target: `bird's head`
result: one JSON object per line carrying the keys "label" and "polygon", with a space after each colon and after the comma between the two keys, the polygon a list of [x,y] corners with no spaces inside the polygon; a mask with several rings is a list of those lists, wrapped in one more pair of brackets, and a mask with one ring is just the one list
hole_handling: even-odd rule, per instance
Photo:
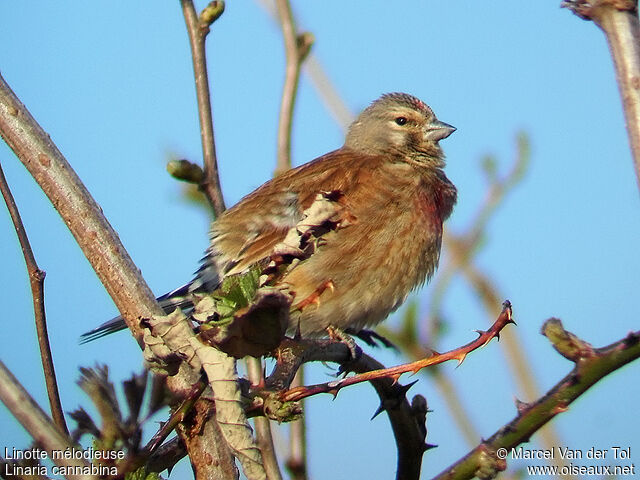
{"label": "bird's head", "polygon": [[379,155],[383,154],[406,158],[421,163],[428,163],[435,162],[439,167],[442,162],[443,154],[438,142],[447,137],[457,129],[438,120],[430,107],[416,97],[403,93],[390,93],[382,96],[365,109],[350,126],[345,141],[345,147],[363,153]]}

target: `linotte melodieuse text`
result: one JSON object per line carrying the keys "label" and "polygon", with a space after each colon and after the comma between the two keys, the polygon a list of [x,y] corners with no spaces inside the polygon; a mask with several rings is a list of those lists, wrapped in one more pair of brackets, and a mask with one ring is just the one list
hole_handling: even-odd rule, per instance
{"label": "linotte melodieuse text", "polygon": [[[54,450],[50,452],[37,448],[25,449],[17,449],[4,447],[4,457],[8,462],[4,464],[4,471],[0,472],[3,476],[23,476],[27,475],[58,476],[88,475],[109,476],[117,475],[117,468],[113,465],[103,465],[99,463],[91,463],[95,460],[110,461],[123,460],[126,452],[119,450],[97,450],[92,447],[84,449],[67,448],[63,450]],[[57,464],[51,467],[42,464],[22,465],[11,461],[30,460],[36,460],[40,461],[49,459]],[[71,460],[85,460],[87,464],[63,465],[59,464]]]}

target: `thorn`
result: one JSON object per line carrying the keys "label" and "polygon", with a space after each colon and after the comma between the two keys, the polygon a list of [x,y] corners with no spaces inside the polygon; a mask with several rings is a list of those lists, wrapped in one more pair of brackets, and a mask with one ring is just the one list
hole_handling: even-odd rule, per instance
{"label": "thorn", "polygon": [[498,341],[499,339],[499,335],[500,334],[496,333],[493,336],[489,336],[486,340],[482,345],[481,347],[484,347],[489,344],[491,340],[495,337],[498,337]]}
{"label": "thorn", "polygon": [[486,335],[486,331],[476,329],[474,330],[473,331],[478,334],[478,337],[482,337],[485,333]]}
{"label": "thorn", "polygon": [[334,401],[337,397],[339,390],[338,388],[334,388],[336,389],[331,389],[326,393],[331,393],[329,394],[333,395],[333,399]]}
{"label": "thorn", "polygon": [[521,415],[529,408],[529,404],[520,400],[516,397],[514,397],[514,399],[515,405],[519,415]]}
{"label": "thorn", "polygon": [[401,373],[399,374],[395,374],[390,376],[390,377],[393,381],[393,385],[397,384],[399,379],[402,374]]}
{"label": "thorn", "polygon": [[458,365],[455,367],[458,368],[463,363],[466,358],[466,352],[455,357],[458,361]]}
{"label": "thorn", "polygon": [[404,396],[408,390],[418,382],[418,380],[416,380],[412,382],[405,385],[399,385],[399,394]]}
{"label": "thorn", "polygon": [[426,451],[438,447],[438,445],[434,444],[425,443],[423,447],[425,452]]}
{"label": "thorn", "polygon": [[631,346],[637,344],[640,339],[640,332],[630,332],[625,338],[623,343],[627,346]]}
{"label": "thorn", "polygon": [[381,413],[385,411],[385,409],[382,403],[381,403],[371,418],[370,421],[374,419]]}
{"label": "thorn", "polygon": [[512,433],[518,430],[513,426],[509,425],[505,425],[502,430],[507,434],[510,433]]}

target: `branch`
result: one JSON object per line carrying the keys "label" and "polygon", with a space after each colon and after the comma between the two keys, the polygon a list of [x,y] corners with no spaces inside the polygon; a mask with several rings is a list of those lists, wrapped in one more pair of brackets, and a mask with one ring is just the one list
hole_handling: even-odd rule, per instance
{"label": "branch", "polygon": [[225,6],[223,1],[213,1],[206,7],[198,17],[192,0],[181,0],[182,9],[189,37],[193,63],[202,142],[204,169],[204,176],[200,184],[200,189],[204,192],[217,218],[225,209],[225,205],[220,182],[217,163],[214,134],[208,75],[206,61],[205,41],[210,29],[211,24],[221,16]]}
{"label": "branch", "polygon": [[638,17],[637,0],[571,0],[560,3],[562,7],[566,7],[585,20],[591,20],[602,29],[607,39],[615,67],[618,86],[621,94],[627,129],[639,188],[640,186],[640,24]]}
{"label": "branch", "polygon": [[[292,480],[308,480],[307,452],[306,418],[303,414],[301,417],[291,422],[289,428],[288,451],[288,457],[285,464]],[[304,365],[300,365],[294,378],[291,385],[295,387],[304,385]],[[303,412],[304,412],[304,406],[300,405]]]}
{"label": "branch", "polygon": [[559,319],[550,319],[542,326],[542,333],[549,338],[553,345],[561,354],[575,363],[574,369],[542,397],[536,401],[529,404],[517,402],[518,416],[508,424],[499,429],[492,437],[482,443],[457,462],[438,475],[435,479],[459,480],[471,478],[477,475],[479,469],[496,472],[506,469],[506,459],[511,449],[523,442],[528,441],[533,434],[557,415],[567,411],[570,404],[605,376],[640,357],[640,331],[631,333],[625,338],[606,347],[595,349],[569,332],[565,331]]}
{"label": "branch", "polygon": [[46,314],[44,304],[44,280],[46,273],[39,269],[36,261],[18,209],[0,164],[0,188],[15,228],[27,267],[32,294],[36,328],[46,386],[52,418],[62,433],[69,434],[61,404],[46,324]]}
{"label": "branch", "polygon": [[[0,76],[0,134],[29,171],[62,217],[122,315],[139,344],[143,347],[142,336],[143,330],[138,319],[163,314],[152,293],[100,209],[61,153]],[[205,468],[229,471],[234,468],[231,456],[218,449],[218,441],[198,438],[183,438],[191,458],[205,458]],[[167,385],[172,394],[179,399],[187,395],[195,383],[199,381],[199,375],[182,362],[177,373],[167,379]],[[201,408],[201,401],[197,401],[196,407]],[[206,478],[205,472],[198,478]],[[189,430],[182,428],[183,433]]]}
{"label": "branch", "polygon": [[[431,368],[422,372],[429,374],[438,388],[451,415],[469,446],[475,446],[481,436],[473,424],[469,414],[460,401],[461,395],[457,392],[457,388],[448,376],[439,368]],[[411,302],[405,310],[404,317],[399,328],[393,330],[383,326],[377,328],[384,336],[397,346],[411,359],[419,359],[428,356],[431,351],[419,338],[417,324],[418,318],[417,303]],[[435,344],[435,334],[429,338],[431,344]]]}
{"label": "branch", "polygon": [[[81,459],[52,457],[54,451],[63,452],[67,449],[71,450],[80,448],[70,442],[68,436],[61,433],[33,399],[0,360],[0,399],[14,416],[34,439],[39,447],[45,450],[53,461],[59,466],[74,468],[90,468],[90,464]],[[85,474],[72,477],[79,478],[93,479],[93,475]]]}
{"label": "branch", "polygon": [[[225,443],[229,450],[240,462],[248,480],[267,480],[260,451],[254,442],[241,400],[241,394],[238,382],[235,360],[223,352],[205,344],[196,336],[188,319],[180,309],[176,310],[168,316],[157,316],[147,320],[150,329],[145,335],[145,358],[149,361],[156,361],[152,368],[160,367],[170,373],[173,365],[180,359],[184,359],[191,367],[193,371],[204,371],[214,395],[213,404],[205,408],[203,399],[195,405],[203,407],[197,417],[199,429],[209,428],[213,435],[223,434],[212,443]],[[205,458],[194,459],[190,454],[192,465],[201,471],[200,475],[212,476],[217,466]],[[191,437],[202,436],[200,431],[187,432]],[[208,437],[204,441],[212,442],[213,437]],[[197,304],[195,308],[197,312],[202,305]],[[189,441],[199,441],[193,437]],[[207,299],[201,302],[208,304]]]}
{"label": "branch", "polygon": [[[268,480],[282,480],[282,476],[279,467],[271,430],[270,419],[265,417],[255,417],[253,420],[256,432],[256,441],[262,454],[265,469]],[[263,366],[260,358],[249,357],[245,358],[248,379],[253,386],[262,386],[264,382]]]}
{"label": "branch", "polygon": [[[366,354],[361,354],[355,361],[348,346],[344,342],[328,339],[302,339],[296,340],[285,338],[277,352],[277,363],[273,372],[266,380],[265,389],[257,389],[251,393],[254,402],[246,409],[249,415],[267,415],[278,421],[288,421],[301,413],[294,403],[283,402],[279,399],[281,390],[291,383],[296,372],[303,363],[315,361],[340,363],[352,371],[360,373],[383,370],[384,366]],[[425,444],[426,434],[426,401],[418,394],[409,405],[405,394],[414,382],[404,387],[392,378],[383,377],[370,380],[380,399],[380,406],[374,417],[385,410],[393,430],[398,450],[397,479],[408,480],[417,480],[419,476],[423,453],[429,446]]]}
{"label": "branch", "polygon": [[142,331],[137,318],[161,313],[154,296],[126,251],[115,232],[96,203],[62,154],[53,143],[48,135],[38,124],[0,75],[0,134],[31,174],[60,214],[123,316],[128,326],[136,338],[141,341]]}
{"label": "branch", "polygon": [[280,400],[287,402],[300,400],[319,393],[330,393],[336,396],[340,389],[355,384],[380,378],[390,378],[397,381],[402,374],[410,372],[415,374],[424,368],[451,360],[457,360],[459,365],[463,362],[467,355],[473,351],[488,344],[492,338],[499,338],[500,331],[509,323],[513,323],[511,305],[509,301],[505,301],[503,305],[503,311],[488,331],[478,331],[479,337],[475,340],[463,346],[442,354],[436,353],[430,357],[406,364],[384,369],[372,371],[326,383],[302,387],[294,388],[280,394]]}
{"label": "branch", "polygon": [[277,11],[280,24],[283,32],[286,60],[285,78],[281,102],[279,118],[277,144],[277,163],[275,175],[283,173],[291,168],[291,137],[293,113],[301,67],[303,62],[309,53],[314,40],[312,34],[308,33],[297,34],[289,0],[276,0]]}
{"label": "branch", "polygon": [[[336,89],[333,83],[313,53],[309,53],[308,57],[304,63],[304,71],[308,76],[311,83],[317,92],[321,100],[338,125],[344,130],[351,124],[355,117],[352,111],[346,106],[344,101]],[[273,3],[266,0],[259,0],[259,4],[270,14],[273,19],[277,17]]]}

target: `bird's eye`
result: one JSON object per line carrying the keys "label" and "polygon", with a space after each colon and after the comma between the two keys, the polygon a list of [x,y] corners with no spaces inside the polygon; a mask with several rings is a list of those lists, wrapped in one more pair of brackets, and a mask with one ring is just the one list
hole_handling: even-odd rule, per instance
{"label": "bird's eye", "polygon": [[407,123],[407,119],[408,118],[400,116],[402,117],[398,117],[395,119],[395,123],[401,126],[406,124]]}

